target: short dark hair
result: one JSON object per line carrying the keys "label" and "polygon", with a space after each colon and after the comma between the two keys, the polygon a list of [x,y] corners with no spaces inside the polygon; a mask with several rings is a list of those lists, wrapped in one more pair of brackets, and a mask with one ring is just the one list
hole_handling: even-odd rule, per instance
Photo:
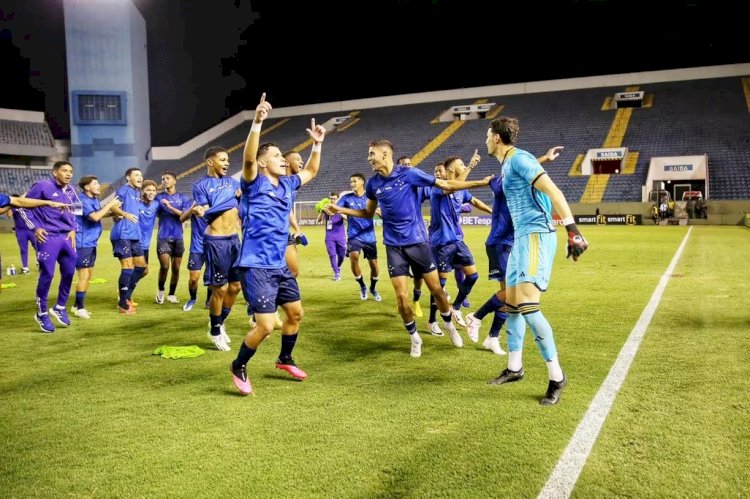
{"label": "short dark hair", "polygon": [[409,156],[402,156],[398,158],[397,161],[398,164],[402,164],[403,161],[407,159],[411,160],[411,157]]}
{"label": "short dark hair", "polygon": [[439,166],[443,166],[446,170],[449,169],[451,164],[456,161],[460,159],[458,156],[450,156],[444,160],[441,164],[436,165],[436,167]]}
{"label": "short dark hair", "polygon": [[299,154],[299,152],[295,150],[291,150],[287,151],[282,154],[285,159],[292,154],[296,154],[295,153]]}
{"label": "short dark hair", "polygon": [[278,148],[277,144],[270,142],[266,142],[268,143],[264,143],[259,146],[256,154],[256,158],[261,156],[265,154],[271,147],[276,147]]}
{"label": "short dark hair", "polygon": [[56,171],[62,167],[62,166],[69,165],[72,169],[73,165],[68,161],[58,161],[56,162],[55,162],[52,168],[52,171]]}
{"label": "short dark hair", "polygon": [[355,173],[355,174],[350,175],[350,178],[358,178],[362,180],[364,183],[365,179],[365,178],[363,174],[359,173]]}
{"label": "short dark hair", "polygon": [[493,133],[499,135],[502,142],[506,145],[514,145],[516,142],[518,134],[520,129],[518,119],[505,116],[501,116],[491,122],[490,127]]}
{"label": "short dark hair", "polygon": [[379,139],[372,141],[369,145],[369,147],[380,147],[384,146],[388,147],[392,151],[394,151],[394,147],[393,145],[389,140],[385,139]]}
{"label": "short dark hair", "polygon": [[332,192],[334,191],[330,192],[329,196],[332,197],[334,196],[337,197],[339,196],[338,192]]}
{"label": "short dark hair", "polygon": [[80,179],[78,183],[79,188],[82,190],[92,182],[95,180],[98,180],[98,177],[91,175],[87,176],[85,176]]}
{"label": "short dark hair", "polygon": [[213,146],[208,148],[207,148],[204,153],[204,160],[206,160],[215,156],[223,152],[228,154],[228,151],[222,147],[218,146]]}
{"label": "short dark hair", "polygon": [[134,167],[126,170],[125,175],[125,177],[129,177],[134,171],[141,171],[140,168]]}
{"label": "short dark hair", "polygon": [[177,177],[175,173],[171,171],[164,171],[161,176],[170,176],[176,180]]}

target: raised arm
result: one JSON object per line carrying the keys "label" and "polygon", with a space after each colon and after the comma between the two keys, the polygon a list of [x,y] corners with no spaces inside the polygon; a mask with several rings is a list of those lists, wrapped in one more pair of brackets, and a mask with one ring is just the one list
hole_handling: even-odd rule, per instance
{"label": "raised arm", "polygon": [[365,209],[356,210],[348,208],[332,203],[329,204],[324,207],[325,212],[331,215],[338,213],[343,215],[347,215],[362,218],[373,218],[377,209],[377,201],[368,199]]}
{"label": "raised arm", "polygon": [[554,146],[548,150],[546,154],[535,159],[541,164],[553,161],[558,158],[565,146]]}
{"label": "raised arm", "polygon": [[301,180],[301,185],[304,185],[313,179],[317,175],[320,164],[320,159],[322,144],[326,132],[325,128],[320,125],[316,125],[314,117],[311,121],[311,127],[306,130],[313,142],[311,153],[303,170],[298,173]]}
{"label": "raised arm", "polygon": [[246,140],[243,156],[243,163],[242,176],[245,181],[250,182],[254,181],[258,174],[257,158],[257,154],[260,142],[260,133],[263,121],[264,122],[273,106],[265,100],[266,94],[264,92],[256,109],[253,124]]}
{"label": "raised arm", "polygon": [[478,149],[475,150],[469,163],[464,170],[462,174],[458,176],[456,180],[462,180],[460,181],[466,180],[471,171],[480,161],[482,157],[478,153]]}
{"label": "raised arm", "polygon": [[434,185],[446,192],[453,192],[465,189],[470,189],[487,186],[494,176],[488,176],[480,180],[470,181],[452,180],[436,179],[435,183]]}

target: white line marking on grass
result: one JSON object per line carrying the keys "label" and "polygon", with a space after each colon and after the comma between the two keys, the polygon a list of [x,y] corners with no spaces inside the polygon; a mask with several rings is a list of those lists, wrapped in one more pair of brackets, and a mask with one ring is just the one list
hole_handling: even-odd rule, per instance
{"label": "white line marking on grass", "polygon": [[616,360],[571,439],[538,497],[543,498],[566,498],[570,496],[585,463],[624,380],[641,342],[659,304],[666,286],[690,236],[693,227],[690,227],[654,291],[648,303],[621,350]]}

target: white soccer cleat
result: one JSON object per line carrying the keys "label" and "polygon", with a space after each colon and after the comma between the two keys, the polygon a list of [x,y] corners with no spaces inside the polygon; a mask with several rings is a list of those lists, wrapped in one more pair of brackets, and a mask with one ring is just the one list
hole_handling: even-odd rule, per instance
{"label": "white soccer cleat", "polygon": [[445,327],[449,334],[450,339],[452,343],[455,347],[460,348],[464,345],[461,337],[452,322],[445,322]]}
{"label": "white soccer cleat", "polygon": [[224,340],[227,344],[231,344],[231,339],[228,335],[224,324],[221,324],[220,328],[221,334]]}
{"label": "white soccer cleat", "polygon": [[450,311],[452,316],[456,323],[460,326],[465,328],[466,327],[466,323],[464,319],[460,310],[457,310],[452,307],[451,306]]}
{"label": "white soccer cleat", "polygon": [[180,303],[180,300],[174,295],[168,295],[167,297],[167,301],[171,303],[176,304]]}
{"label": "white soccer cleat", "polygon": [[207,334],[218,351],[230,351],[230,347],[225,340],[224,335],[221,334],[216,336],[211,335],[211,331],[210,328]]}
{"label": "white soccer cleat", "polygon": [[444,336],[444,333],[437,322],[428,322],[428,329],[431,335],[440,337]]}
{"label": "white soccer cleat", "polygon": [[155,302],[158,304],[163,304],[164,302],[165,296],[165,292],[162,290],[158,290],[155,298]]}
{"label": "white soccer cleat", "polygon": [[466,321],[467,332],[469,337],[472,342],[477,343],[481,326],[481,320],[476,318],[472,312],[466,316]]}
{"label": "white soccer cleat", "polygon": [[422,342],[421,338],[418,333],[414,333],[410,335],[411,337],[411,347],[410,356],[414,358],[419,358],[421,355],[421,350]]}
{"label": "white soccer cleat", "polygon": [[91,315],[90,314],[85,308],[81,308],[71,307],[71,311],[73,314],[75,316],[82,319],[91,319]]}
{"label": "white soccer cleat", "polygon": [[488,336],[483,343],[483,347],[489,350],[498,355],[506,355],[506,352],[501,348],[498,337],[492,337]]}

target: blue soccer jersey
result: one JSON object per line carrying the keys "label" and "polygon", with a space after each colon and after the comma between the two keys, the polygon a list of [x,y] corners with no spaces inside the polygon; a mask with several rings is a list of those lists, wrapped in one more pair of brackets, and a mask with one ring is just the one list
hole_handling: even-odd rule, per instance
{"label": "blue soccer jersey", "polygon": [[76,221],[77,225],[76,232],[76,244],[77,248],[93,248],[97,247],[98,241],[102,233],[102,225],[101,221],[95,221],[91,220],[90,215],[101,210],[100,199],[90,197],[84,194],[80,196],[82,207],[82,215],[76,215]]}
{"label": "blue soccer jersey", "polygon": [[513,224],[502,185],[503,181],[503,176],[495,176],[490,182],[489,186],[493,193],[494,200],[493,202],[490,231],[485,245],[494,246],[506,244],[513,245],[514,233]]}
{"label": "blue soccer jersey", "polygon": [[467,190],[463,190],[447,194],[440,189],[432,188],[430,195],[431,219],[429,230],[431,246],[436,247],[463,240],[463,233],[460,227],[459,222],[462,204],[471,201],[472,197]]}
{"label": "blue soccer jersey", "polygon": [[10,197],[8,195],[0,193],[0,208],[5,207],[10,205],[11,201]]}
{"label": "blue soccer jersey", "polygon": [[162,200],[167,200],[176,210],[183,211],[189,209],[192,204],[192,200],[182,194],[177,192],[171,195],[164,192],[159,194],[154,198],[157,204],[158,230],[158,239],[183,239],[183,227],[178,215],[162,204]]}
{"label": "blue soccer jersey", "polygon": [[435,182],[435,177],[415,168],[396,166],[389,176],[375,175],[367,181],[366,194],[369,199],[377,201],[382,213],[384,242],[388,246],[404,246],[427,242],[427,234],[421,214],[418,187],[432,186]]}
{"label": "blue soccer jersey", "polygon": [[158,205],[155,200],[147,204],[143,202],[140,203],[139,212],[140,242],[141,247],[144,251],[148,250],[152,239],[154,227],[156,220]]}
{"label": "blue soccer jersey", "polygon": [[239,267],[278,269],[286,267],[285,255],[290,224],[289,215],[293,207],[293,194],[301,185],[301,178],[297,174],[279,178],[279,184],[275,187],[265,175],[258,175],[252,183],[241,179],[242,201],[245,206],[245,216],[243,222],[243,239]]}
{"label": "blue soccer jersey", "polygon": [[532,233],[549,232],[555,231],[551,213],[552,206],[549,197],[533,187],[533,183],[542,175],[547,174],[535,157],[526,151],[515,148],[510,151],[502,166],[503,180],[502,184],[513,223],[516,238]]}
{"label": "blue soccer jersey", "polygon": [[[140,190],[127,184],[118,189],[116,195],[122,202],[120,209],[125,212],[138,216],[142,205]],[[125,218],[122,218],[114,223],[110,236],[110,240],[140,240],[141,236],[139,223],[130,221]]]}
{"label": "blue soccer jersey", "polygon": [[[365,218],[349,216],[347,219],[348,223],[347,236],[349,240],[354,239],[364,242],[371,243],[376,243],[376,237],[374,223],[371,218]],[[337,205],[356,210],[363,210],[366,208],[367,198],[364,192],[360,197],[353,192],[344,195],[338,200]]]}
{"label": "blue soccer jersey", "polygon": [[203,246],[204,234],[208,225],[206,218],[195,215],[192,215],[190,219],[191,225],[191,232],[190,253],[194,253],[203,254]]}
{"label": "blue soccer jersey", "polygon": [[205,176],[193,185],[193,197],[196,203],[201,206],[209,205],[209,209],[205,211],[205,216],[209,225],[211,223],[225,212],[239,207],[237,195],[237,191],[240,187],[239,182],[231,177],[219,177]]}

